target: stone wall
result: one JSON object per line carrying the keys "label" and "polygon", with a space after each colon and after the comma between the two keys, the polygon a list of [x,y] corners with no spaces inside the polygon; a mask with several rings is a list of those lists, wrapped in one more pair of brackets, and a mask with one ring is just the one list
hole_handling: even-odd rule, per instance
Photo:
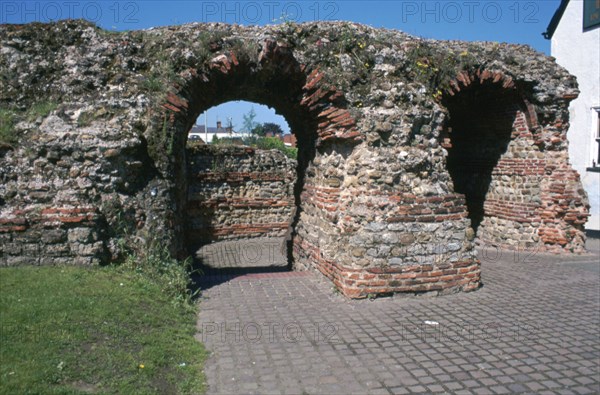
{"label": "stone wall", "polygon": [[[345,295],[356,297],[393,292],[449,292],[474,290],[480,285],[479,262],[472,252],[476,241],[512,247],[566,253],[582,253],[585,239],[583,228],[589,207],[578,177],[569,164],[567,148],[568,105],[578,94],[576,81],[552,59],[522,45],[424,40],[395,31],[342,22],[246,27],[221,24],[194,24],[112,34],[82,21],[63,21],[52,24],[0,25],[0,77],[5,83],[0,93],[3,119],[8,119],[8,138],[0,144],[0,264],[104,263],[118,258],[123,234],[138,245],[161,245],[180,258],[188,255],[188,186],[195,170],[187,165],[186,134],[202,111],[229,100],[249,100],[271,106],[287,120],[298,141],[298,179],[294,186],[296,213],[292,231],[294,268],[301,270],[315,270],[330,278]],[[212,238],[230,235],[237,226],[203,190],[202,183],[223,182],[223,176],[199,172],[206,179],[193,181],[198,213],[218,209]],[[244,194],[229,184],[222,190],[227,199]],[[278,231],[270,225],[263,229],[244,228],[239,234]],[[265,209],[275,220],[279,207],[250,209],[248,216]],[[461,171],[470,160],[480,166],[467,177]]]}
{"label": "stone wall", "polygon": [[[315,159],[306,174],[311,177],[302,194],[302,210],[294,242],[295,266],[301,269],[315,268],[330,278],[349,297],[363,297],[369,294],[400,292],[416,292],[470,290],[478,287],[480,271],[478,262],[475,258],[463,196],[436,188],[435,184],[419,178],[413,173],[427,158],[421,157],[410,151],[393,156],[381,149],[364,148],[353,151],[345,160],[343,155],[333,152]],[[401,180],[390,179],[385,172],[398,174]],[[310,227],[316,225],[320,231],[316,232]],[[337,245],[345,248],[336,250]]]}
{"label": "stone wall", "polygon": [[186,210],[188,245],[192,252],[204,245],[214,241],[247,239],[267,237],[284,238],[290,231],[295,211],[295,200],[293,192],[296,179],[296,161],[288,158],[278,150],[257,150],[248,147],[234,146],[229,147],[198,145],[187,150],[189,184]]}
{"label": "stone wall", "polygon": [[11,149],[1,158],[0,175],[2,179],[0,209],[0,265],[11,265],[31,264],[40,265],[65,264],[87,265],[105,263],[118,256],[116,240],[124,232],[135,232],[145,221],[144,201],[151,197],[149,193],[138,196],[137,202],[126,202],[127,196],[135,195],[135,191],[153,184],[150,180],[155,174],[142,141],[138,138],[105,141],[98,138],[100,131],[89,128],[77,129],[56,115],[51,115],[42,121],[36,121],[26,126],[40,130],[40,134],[27,150],[20,151]]}

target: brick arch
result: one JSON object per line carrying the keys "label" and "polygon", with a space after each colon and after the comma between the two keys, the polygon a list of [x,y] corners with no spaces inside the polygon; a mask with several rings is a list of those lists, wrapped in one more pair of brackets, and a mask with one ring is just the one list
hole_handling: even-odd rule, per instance
{"label": "brick arch", "polygon": [[[293,226],[297,226],[299,215],[305,205],[316,207],[321,204],[315,194],[327,193],[327,186],[320,186],[317,177],[306,177],[306,170],[319,150],[329,150],[331,146],[352,147],[361,142],[363,137],[357,128],[355,119],[348,110],[343,93],[326,83],[318,67],[310,68],[298,62],[289,48],[273,40],[268,39],[262,42],[257,58],[250,58],[230,50],[213,55],[203,70],[191,69],[182,74],[183,82],[173,87],[162,106],[161,118],[168,120],[166,134],[171,136],[170,147],[173,169],[170,176],[176,180],[176,191],[179,210],[176,216],[179,223],[185,223],[185,214],[181,211],[186,205],[188,176],[186,172],[185,144],[188,132],[199,114],[211,107],[231,100],[245,100],[268,105],[285,117],[297,139],[299,151],[298,156],[297,179],[294,189],[295,204],[297,208]],[[181,242],[176,246],[181,256],[189,252]],[[186,240],[182,226],[176,240]],[[317,225],[304,223],[302,227],[309,231]]]}
{"label": "brick arch", "polygon": [[500,71],[493,71],[481,68],[474,70],[465,70],[458,73],[456,77],[450,81],[449,87],[445,92],[445,98],[452,97],[459,94],[463,90],[479,86],[488,86],[493,85],[504,90],[516,92],[518,99],[520,110],[523,114],[528,127],[536,137],[536,144],[543,149],[541,142],[539,140],[539,124],[535,106],[528,100],[513,78]]}
{"label": "brick arch", "polygon": [[499,71],[492,71],[484,69],[478,69],[474,71],[469,71],[465,70],[458,73],[456,77],[449,83],[450,87],[446,92],[449,96],[454,96],[459,93],[464,89],[476,85],[482,85],[486,83],[498,84],[500,86],[505,89],[515,89],[516,87],[514,80],[510,77]]}
{"label": "brick arch", "polygon": [[273,40],[268,39],[261,43],[261,50],[256,59],[244,59],[233,51],[226,51],[211,58],[206,65],[206,70],[189,69],[181,75],[183,83],[174,85],[161,107],[166,110],[172,127],[183,125],[187,130],[203,109],[227,101],[240,98],[264,103],[273,107],[284,115],[289,117],[291,122],[299,123],[297,114],[302,114],[302,123],[307,119],[316,122],[314,146],[319,146],[328,141],[342,141],[355,144],[363,140],[357,129],[355,120],[348,110],[343,93],[323,80],[324,74],[319,71],[318,67],[310,68],[294,59],[291,49]]}

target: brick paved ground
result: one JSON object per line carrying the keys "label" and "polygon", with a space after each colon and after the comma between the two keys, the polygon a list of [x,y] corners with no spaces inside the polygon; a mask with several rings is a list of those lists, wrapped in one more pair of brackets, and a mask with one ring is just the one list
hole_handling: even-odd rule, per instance
{"label": "brick paved ground", "polygon": [[242,241],[221,241],[206,245],[199,249],[195,255],[197,261],[203,265],[205,269],[216,269],[266,267],[288,267],[286,245],[284,238],[256,238]]}
{"label": "brick paved ground", "polygon": [[203,286],[207,287],[201,299],[198,337],[213,354],[205,366],[210,394],[347,394],[466,393],[481,394],[546,393],[569,394],[600,393],[600,300],[599,248],[596,244],[594,255],[566,259],[554,256],[502,253],[498,260],[492,251],[484,251],[482,258],[484,287],[475,292],[435,298],[421,297],[397,297],[372,300],[350,301],[335,293],[329,283],[310,273],[288,273],[254,274],[232,278],[206,277]]}

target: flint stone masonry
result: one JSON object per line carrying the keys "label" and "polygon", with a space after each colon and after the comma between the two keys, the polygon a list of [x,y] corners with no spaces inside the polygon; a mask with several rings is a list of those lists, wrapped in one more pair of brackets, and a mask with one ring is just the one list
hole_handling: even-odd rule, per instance
{"label": "flint stone masonry", "polygon": [[256,150],[252,148],[235,146],[227,147],[200,145],[187,150],[189,183],[186,213],[188,245],[193,249],[216,241],[249,239],[266,237],[283,239],[290,233],[295,211],[294,188],[296,177],[296,161],[288,158],[278,150]]}
{"label": "flint stone masonry", "polygon": [[[207,236],[197,236],[197,220],[188,213],[216,206],[211,238],[239,238],[238,224],[256,224],[255,214],[264,209],[266,227],[253,233],[280,232],[272,227],[290,206],[235,210],[213,204],[211,184],[228,199],[244,196],[243,187],[215,186],[216,178],[194,168],[194,154],[186,151],[186,134],[200,113],[214,105],[237,99],[265,103],[286,117],[298,140],[297,179],[293,186],[295,212],[290,233],[294,269],[322,272],[347,296],[361,298],[370,294],[471,291],[480,286],[480,263],[473,252],[475,243],[518,249],[564,253],[584,252],[584,228],[589,206],[578,175],[569,165],[567,147],[568,105],[578,94],[576,79],[548,57],[526,46],[495,43],[424,40],[394,31],[341,22],[322,22],[247,28],[223,24],[193,24],[111,34],[83,21],[61,21],[53,24],[0,25],[0,103],[4,114],[10,114],[10,133],[19,139],[0,146],[0,264],[99,264],[122,258],[118,240],[126,232],[138,243],[166,245],[174,256],[188,257]],[[260,183],[272,193],[283,186]]]}

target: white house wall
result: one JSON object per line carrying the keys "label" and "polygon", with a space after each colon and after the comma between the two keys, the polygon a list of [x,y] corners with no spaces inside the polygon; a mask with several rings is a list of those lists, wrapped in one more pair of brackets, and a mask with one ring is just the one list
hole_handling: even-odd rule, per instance
{"label": "white house wall", "polygon": [[557,62],[578,78],[580,93],[579,97],[570,104],[570,125],[568,133],[570,159],[573,166],[582,176],[582,181],[588,195],[591,207],[590,212],[591,216],[586,225],[586,229],[600,230],[600,173],[585,170],[592,165],[592,159],[598,160],[597,156],[598,146],[595,140],[597,129],[598,116],[593,107],[600,107],[600,28],[595,28],[584,32],[582,28],[583,24],[583,1],[570,1],[552,38],[551,45],[551,51]]}

